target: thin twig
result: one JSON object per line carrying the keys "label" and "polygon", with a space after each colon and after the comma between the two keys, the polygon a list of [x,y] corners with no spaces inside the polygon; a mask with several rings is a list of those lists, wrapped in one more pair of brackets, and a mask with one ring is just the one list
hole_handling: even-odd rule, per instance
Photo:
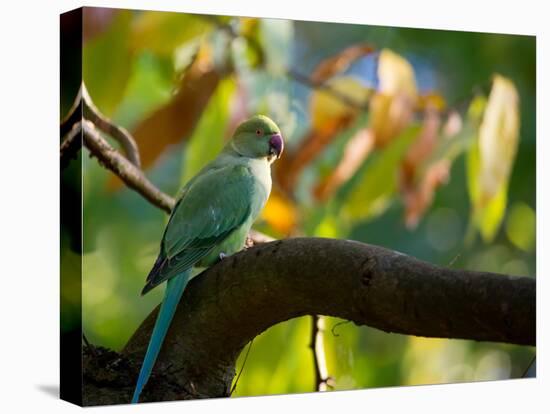
{"label": "thin twig", "polygon": [[322,90],[331,95],[335,98],[339,100],[343,103],[355,109],[362,111],[366,111],[369,107],[368,102],[364,103],[357,101],[346,94],[341,92],[333,87],[327,83],[321,83],[315,82],[308,77],[293,69],[287,69],[286,72],[287,76],[300,83],[312,89],[317,89]]}
{"label": "thin twig", "polygon": [[[68,131],[61,145],[61,164],[63,169],[79,150],[82,142],[99,161],[103,165],[115,174],[128,186],[140,194],[152,204],[170,214],[175,204],[175,199],[163,192],[149,181],[141,169],[109,144],[101,135],[96,128],[95,123],[90,120],[75,117],[74,113],[78,113],[79,104],[74,104],[71,110],[62,123],[60,129]],[[84,84],[83,83],[74,102],[83,101],[86,106],[92,109],[98,117],[93,118],[106,120],[90,100]],[[123,131],[127,138],[126,142],[135,143],[135,141],[129,132],[107,121],[109,125],[104,122],[102,126],[106,127],[105,133],[113,133],[113,131]],[[252,230],[248,237],[254,244],[258,244],[273,240],[271,237],[256,231]],[[135,145],[134,161],[139,159],[139,151]],[[68,122],[77,119],[74,124],[69,127]],[[76,139],[82,131],[83,140]]]}
{"label": "thin twig", "polygon": [[150,182],[141,170],[115,149],[101,136],[91,121],[87,120],[82,120],[83,132],[83,138],[84,144],[90,151],[101,163],[104,166],[113,172],[126,183],[125,184],[140,194],[154,205],[168,213],[170,213],[175,204],[175,200],[171,197],[161,191]]}
{"label": "thin twig", "polygon": [[95,347],[92,345],[91,345],[86,336],[83,332],[82,335],[82,337],[84,342],[86,346],[90,352],[94,357],[97,357],[97,353]]}
{"label": "thin twig", "polygon": [[352,322],[350,321],[341,321],[332,326],[331,331],[333,337],[337,337],[341,335],[336,333],[336,328],[342,325],[344,325]]}
{"label": "thin twig", "polygon": [[128,160],[137,167],[141,166],[140,156],[137,144],[131,134],[124,128],[115,124],[98,110],[93,102],[83,81],[71,108],[65,117],[61,122],[60,131],[62,137],[68,134],[73,126],[83,118],[92,121],[95,126],[100,130],[113,138],[121,145]]}
{"label": "thin twig", "polygon": [[312,350],[314,367],[315,383],[315,387],[316,391],[327,391],[328,387],[334,387],[333,379],[328,374],[328,369],[326,364],[326,360],[323,339],[325,326],[323,317],[318,315],[311,315],[312,324],[310,348]]}
{"label": "thin twig", "polygon": [[[522,378],[526,378],[535,377],[536,375],[536,354],[531,360],[529,364],[523,373],[521,377]],[[530,375],[531,368],[533,368],[533,375]]]}
{"label": "thin twig", "polygon": [[74,125],[82,119],[82,86],[78,91],[77,95],[74,100],[72,105],[65,117],[61,120],[60,127],[60,136],[62,137],[66,136]]}
{"label": "thin twig", "polygon": [[[318,82],[308,76],[303,74],[292,68],[285,68],[283,72],[287,77],[312,89],[318,89],[326,92],[343,103],[358,110],[368,110],[368,103],[362,103],[357,101],[346,94],[335,89],[328,84],[323,82]],[[222,22],[217,19],[212,19],[207,16],[203,16],[206,20],[213,22],[219,29],[224,31],[230,35],[233,39],[240,38],[245,40],[251,47],[257,55],[263,57],[265,53],[260,43],[252,36],[240,33],[239,33],[228,23]]]}
{"label": "thin twig", "polygon": [[243,363],[232,388],[229,395],[231,396],[236,389],[238,382],[243,371],[248,358],[249,353],[254,340],[253,338],[250,342],[248,347],[244,358]]}
{"label": "thin twig", "polygon": [[80,121],[79,121],[72,125],[72,127],[65,136],[62,142],[60,149],[60,167],[63,171],[69,164],[71,160],[75,159],[77,154],[80,150],[82,145],[81,129],[81,125]]}
{"label": "thin twig", "polygon": [[142,166],[141,165],[140,157],[138,147],[134,139],[126,129],[113,123],[98,110],[91,98],[84,83],[81,84],[81,93],[84,104],[84,117],[90,120],[102,131],[117,140],[124,150],[126,156],[131,163],[138,167]]}

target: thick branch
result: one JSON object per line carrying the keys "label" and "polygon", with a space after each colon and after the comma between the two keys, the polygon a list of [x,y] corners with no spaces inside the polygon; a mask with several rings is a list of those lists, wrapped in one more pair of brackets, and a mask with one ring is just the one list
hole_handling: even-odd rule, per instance
{"label": "thick branch", "polygon": [[[276,323],[307,314],[320,314],[338,317],[389,332],[430,337],[457,338],[528,345],[535,345],[535,280],[531,278],[449,269],[432,265],[393,251],[352,241],[311,238],[296,238],[259,245],[224,260],[191,281],[184,293],[154,370],[155,374],[143,395],[145,400],[228,396],[235,369],[235,362],[242,348],[253,338]],[[152,312],[125,346],[123,360],[138,367],[148,342],[156,313]],[[99,387],[92,381],[86,381],[86,392],[96,399],[123,402],[129,400],[133,383],[116,387]],[[136,371],[126,372],[120,375],[135,379]]]}

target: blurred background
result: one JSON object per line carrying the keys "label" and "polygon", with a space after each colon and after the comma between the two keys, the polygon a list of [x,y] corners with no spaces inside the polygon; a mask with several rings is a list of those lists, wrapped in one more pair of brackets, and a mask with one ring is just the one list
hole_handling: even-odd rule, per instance
{"label": "blurred background", "polygon": [[[219,151],[238,123],[253,114],[262,113],[274,119],[281,128],[287,145],[283,157],[273,166],[274,188],[270,200],[255,228],[273,237],[314,236],[351,239],[387,247],[439,265],[535,277],[535,37],[416,29],[95,8],[84,8],[83,78],[96,107],[115,123],[128,129],[137,140],[145,173],[162,191],[175,196],[179,188]],[[162,287],[141,298],[140,291],[156,256],[168,216],[122,183],[85,151],[82,155],[83,221],[82,299],[84,332],[91,343],[120,350],[140,323],[162,299]],[[324,343],[328,370],[336,390],[357,388],[516,378],[523,375],[536,351],[531,347],[389,334],[326,317]],[[310,349],[311,318],[301,317],[276,325],[255,339],[234,395],[241,396],[313,391],[315,387],[312,353]],[[68,112],[79,87],[79,78],[62,78],[61,116]],[[70,234],[62,234],[62,261],[70,264],[79,260]]]}

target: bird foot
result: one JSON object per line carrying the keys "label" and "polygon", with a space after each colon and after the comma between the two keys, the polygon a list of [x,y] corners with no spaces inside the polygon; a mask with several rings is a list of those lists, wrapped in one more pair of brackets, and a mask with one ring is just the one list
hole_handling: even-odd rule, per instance
{"label": "bird foot", "polygon": [[247,237],[244,244],[243,249],[246,250],[254,246],[254,242],[251,237]]}
{"label": "bird foot", "polygon": [[219,261],[223,261],[222,260],[228,257],[228,255],[222,252],[221,252],[218,257],[219,257]]}

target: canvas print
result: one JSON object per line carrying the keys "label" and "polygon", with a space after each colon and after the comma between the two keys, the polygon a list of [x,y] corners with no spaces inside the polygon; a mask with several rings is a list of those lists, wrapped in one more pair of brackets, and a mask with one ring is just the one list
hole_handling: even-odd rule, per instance
{"label": "canvas print", "polygon": [[61,14],[60,176],[61,194],[61,398],[85,406],[194,399],[337,391],[383,387],[529,378],[535,376],[536,200],[535,37],[529,36],[262,18],[86,7]]}

